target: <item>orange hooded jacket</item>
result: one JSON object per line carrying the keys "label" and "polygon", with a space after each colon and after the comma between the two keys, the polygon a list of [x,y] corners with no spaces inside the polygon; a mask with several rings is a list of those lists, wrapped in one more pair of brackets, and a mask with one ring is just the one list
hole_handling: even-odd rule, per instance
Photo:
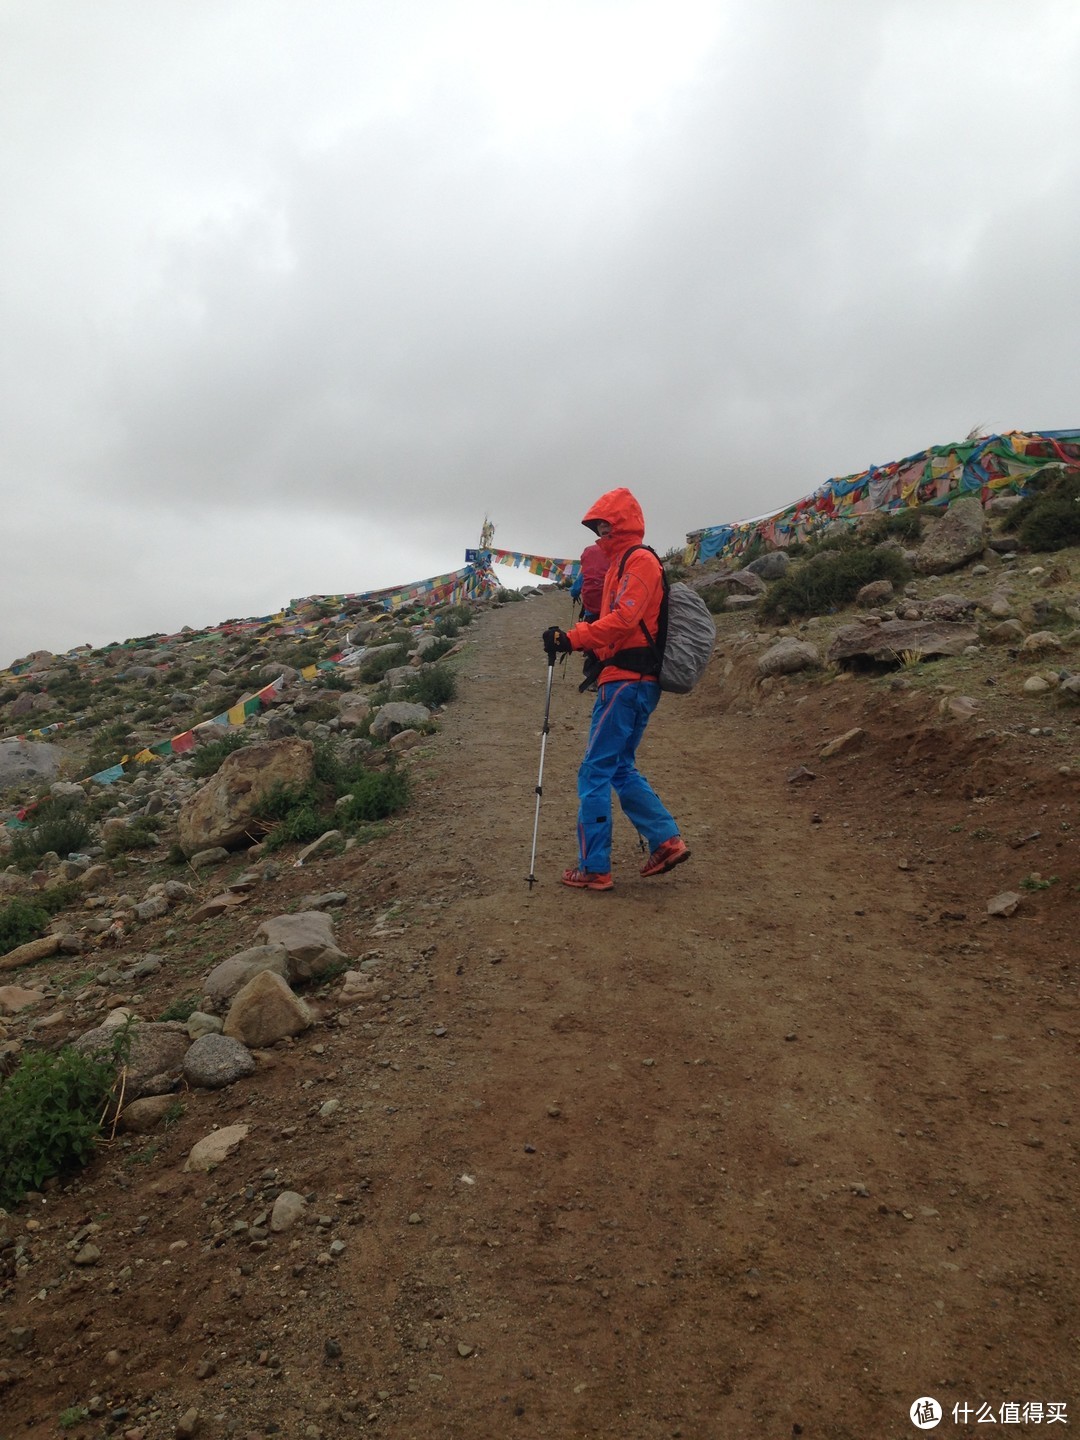
{"label": "orange hooded jacket", "polygon": [[[637,549],[628,558],[620,580],[618,576],[619,563],[628,548],[644,543],[644,517],[639,503],[628,489],[619,487],[603,494],[587,512],[582,523],[594,531],[601,520],[611,524],[609,535],[599,537],[597,543],[609,561],[598,620],[575,625],[566,633],[574,650],[592,650],[600,660],[608,659],[623,649],[642,647],[646,642],[638,623],[643,621],[651,637],[656,638],[663,595],[662,568],[649,550]],[[614,666],[606,666],[599,676],[599,683],[621,680],[656,682],[656,676],[646,676]]]}

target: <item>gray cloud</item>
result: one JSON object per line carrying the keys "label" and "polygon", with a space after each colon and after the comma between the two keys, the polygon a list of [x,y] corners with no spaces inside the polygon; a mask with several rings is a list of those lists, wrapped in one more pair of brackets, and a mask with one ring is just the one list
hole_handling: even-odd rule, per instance
{"label": "gray cloud", "polygon": [[407,19],[375,4],[231,4],[10,5],[0,23],[0,173],[14,202],[0,221],[3,292],[4,568],[0,664],[38,645],[55,649],[271,610],[296,595],[398,583],[455,568],[489,512],[502,545],[572,555],[584,542],[578,518],[600,490],[626,483],[640,495],[657,546],[673,546],[687,530],[788,504],[826,479],[961,437],[970,429],[1073,427],[1077,284],[1080,19],[1068,3],[799,3],[795,0],[548,7],[470,2],[410,6]]}

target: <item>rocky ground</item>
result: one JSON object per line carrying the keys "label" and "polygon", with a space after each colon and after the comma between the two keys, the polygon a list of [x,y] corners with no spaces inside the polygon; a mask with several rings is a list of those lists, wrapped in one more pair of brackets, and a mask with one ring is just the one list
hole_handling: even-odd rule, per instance
{"label": "rocky ground", "polygon": [[[946,1412],[938,1433],[976,1434],[993,1422],[1020,1436],[1080,1410],[1077,1169],[1078,707],[1064,700],[1053,677],[1076,659],[999,645],[877,674],[815,670],[763,679],[758,661],[776,640],[747,614],[721,615],[718,656],[693,696],[665,698],[642,747],[641,764],[678,817],[694,858],[669,876],[643,881],[635,836],[617,821],[614,893],[570,893],[556,879],[574,857],[574,775],[589,717],[572,662],[554,675],[535,886],[527,886],[546,675],[538,632],[569,615],[566,597],[554,592],[482,614],[459,661],[460,693],[435,734],[405,754],[414,800],[377,838],[337,856],[236,858],[185,876],[192,891],[100,951],[48,958],[3,978],[43,990],[45,1000],[5,1022],[9,1039],[66,1040],[122,1004],[154,1021],[279,915],[315,910],[365,986],[348,1000],[340,973],[296,985],[315,1023],[255,1055],[254,1072],[219,1090],[184,1084],[148,1134],[116,1130],[87,1171],[1,1221],[0,1436],[236,1436],[653,1437],[898,1437],[913,1434],[912,1402],[934,1396]],[[1023,634],[1036,633],[1047,581],[1074,605],[1076,553],[916,584],[918,591],[991,599],[1006,592]],[[187,1168],[195,1144],[234,1125],[236,1142],[210,1171]],[[134,892],[160,870],[134,853],[116,884]],[[199,918],[199,907],[248,872],[237,904]],[[822,651],[846,614],[796,631]]]}

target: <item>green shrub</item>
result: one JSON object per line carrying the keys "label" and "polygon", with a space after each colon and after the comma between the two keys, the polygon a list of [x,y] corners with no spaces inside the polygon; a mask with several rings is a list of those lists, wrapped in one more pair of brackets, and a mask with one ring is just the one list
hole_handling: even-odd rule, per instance
{"label": "green shrub", "polygon": [[319,659],[323,658],[322,647],[316,642],[303,642],[291,648],[279,648],[271,653],[270,662],[289,666],[296,670],[300,670],[317,663]]}
{"label": "green shrub", "polygon": [[49,913],[37,898],[30,900],[17,896],[0,907],[0,955],[6,954],[23,944],[38,938],[44,933],[49,921]]}
{"label": "green shrub", "polygon": [[1052,551],[1080,543],[1080,470],[1057,466],[1046,469],[1031,480],[1028,494],[1006,516],[1002,527],[1006,532],[1015,533],[1023,544],[1036,551]]}
{"label": "green shrub", "polygon": [[761,535],[756,535],[739,555],[739,563],[744,568],[756,560],[763,557],[769,551],[769,546]]}
{"label": "green shrub", "polygon": [[333,740],[321,739],[313,742],[313,778],[316,784],[332,788],[338,793],[343,786],[345,769]]}
{"label": "green shrub", "polygon": [[84,803],[71,796],[60,796],[44,800],[32,813],[32,818],[25,828],[14,832],[11,853],[12,862],[23,867],[31,866],[42,856],[53,850],[62,857],[81,850],[91,837],[90,824],[84,810]]}
{"label": "green shrub", "polygon": [[199,778],[211,776],[218,770],[225,759],[232,753],[247,744],[247,737],[237,729],[224,734],[221,739],[199,747],[193,755],[192,773]]}
{"label": "green shrub", "polygon": [[360,680],[366,684],[375,684],[382,680],[390,669],[403,664],[405,659],[403,652],[397,648],[389,649],[384,646],[380,646],[366,654],[359,668]]}
{"label": "green shrub", "polygon": [[880,544],[884,540],[905,540],[912,544],[923,534],[923,512],[910,505],[906,505],[900,510],[891,510],[881,516],[876,516],[863,531],[864,539],[873,544]]}
{"label": "green shrub", "polygon": [[[361,761],[342,762],[333,741],[317,741],[314,748],[314,775],[312,781],[302,786],[275,785],[259,806],[259,819],[273,825],[264,842],[271,851],[287,843],[309,843],[331,829],[352,827],[361,822],[384,818],[407,803],[407,778],[392,771],[375,773],[368,772]],[[337,810],[334,803],[345,795],[350,802]]]}
{"label": "green shrub", "polygon": [[200,996],[195,995],[176,999],[158,1016],[159,1022],[177,1021],[186,1022],[192,1013],[199,1009]]}
{"label": "green shrub", "polygon": [[36,894],[35,900],[51,917],[83,897],[81,885],[76,881],[67,881],[48,886]]}
{"label": "green shrub", "polygon": [[290,786],[277,782],[260,802],[258,809],[258,819],[274,821],[282,821],[295,811],[315,806],[318,802],[318,793],[315,785]]}
{"label": "green shrub", "polygon": [[151,848],[157,844],[157,832],[162,822],[158,816],[139,816],[131,820],[123,831],[110,835],[104,847],[106,857],[111,859],[136,849]]}
{"label": "green shrub", "polygon": [[406,688],[407,698],[417,703],[432,707],[448,703],[455,698],[457,691],[457,680],[455,674],[445,665],[433,665],[418,671],[415,679],[411,680]]}
{"label": "green shrub", "polygon": [[404,773],[391,770],[380,772],[370,772],[355,781],[349,789],[350,802],[337,813],[338,821],[347,826],[385,818],[404,807],[408,799],[408,780]]}
{"label": "green shrub", "polygon": [[112,1058],[83,1055],[68,1046],[54,1053],[37,1052],[26,1055],[0,1090],[0,1205],[9,1209],[20,1202],[27,1190],[38,1190],[46,1180],[85,1165],[92,1155],[110,1099],[115,1079],[115,1059],[128,1038],[122,1031],[117,1034]]}
{"label": "green shrub", "polygon": [[865,548],[865,542],[852,525],[842,528],[832,529],[827,533],[820,534],[807,541],[805,553],[809,558],[824,553],[842,551],[850,551],[857,548]]}
{"label": "green shrub", "polygon": [[296,711],[297,717],[304,722],[313,724],[326,723],[338,717],[339,709],[337,702],[330,700],[313,700],[303,708],[298,705]]}
{"label": "green shrub", "polygon": [[454,638],[459,634],[461,629],[469,626],[475,617],[472,605],[463,604],[456,606],[452,606],[442,611],[434,619],[434,630],[436,634]]}
{"label": "green shrub", "polygon": [[441,659],[453,648],[454,642],[453,638],[447,634],[439,636],[435,644],[431,645],[424,651],[422,658],[424,663],[434,663]]}
{"label": "green shrub", "polygon": [[910,577],[910,568],[900,552],[894,549],[844,548],[826,550],[789,568],[787,574],[773,584],[763,598],[760,607],[762,617],[768,621],[782,623],[799,616],[824,614],[850,603],[863,585],[879,579],[889,579],[899,589]]}
{"label": "green shrub", "polygon": [[336,827],[336,819],[320,813],[312,802],[291,808],[267,836],[264,843],[267,849],[273,850],[287,843],[309,843],[317,839],[328,830]]}
{"label": "green shrub", "polygon": [[1072,482],[1064,481],[1053,493],[1040,497],[1029,513],[1022,517],[1018,531],[1020,541],[1034,551],[1049,552],[1080,544],[1080,472],[1072,478]]}

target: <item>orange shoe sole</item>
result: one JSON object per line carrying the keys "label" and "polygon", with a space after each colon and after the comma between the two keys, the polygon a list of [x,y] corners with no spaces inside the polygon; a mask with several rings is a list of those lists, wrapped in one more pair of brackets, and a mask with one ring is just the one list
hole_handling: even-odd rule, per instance
{"label": "orange shoe sole", "polygon": [[664,855],[660,853],[665,847],[661,846],[640,870],[642,877],[647,878],[666,873],[678,865],[691,858],[691,849],[684,844],[679,848],[675,849]]}
{"label": "orange shoe sole", "polygon": [[599,891],[608,891],[615,887],[610,873],[595,873],[573,868],[565,871],[561,878],[561,883],[571,888],[584,889]]}

